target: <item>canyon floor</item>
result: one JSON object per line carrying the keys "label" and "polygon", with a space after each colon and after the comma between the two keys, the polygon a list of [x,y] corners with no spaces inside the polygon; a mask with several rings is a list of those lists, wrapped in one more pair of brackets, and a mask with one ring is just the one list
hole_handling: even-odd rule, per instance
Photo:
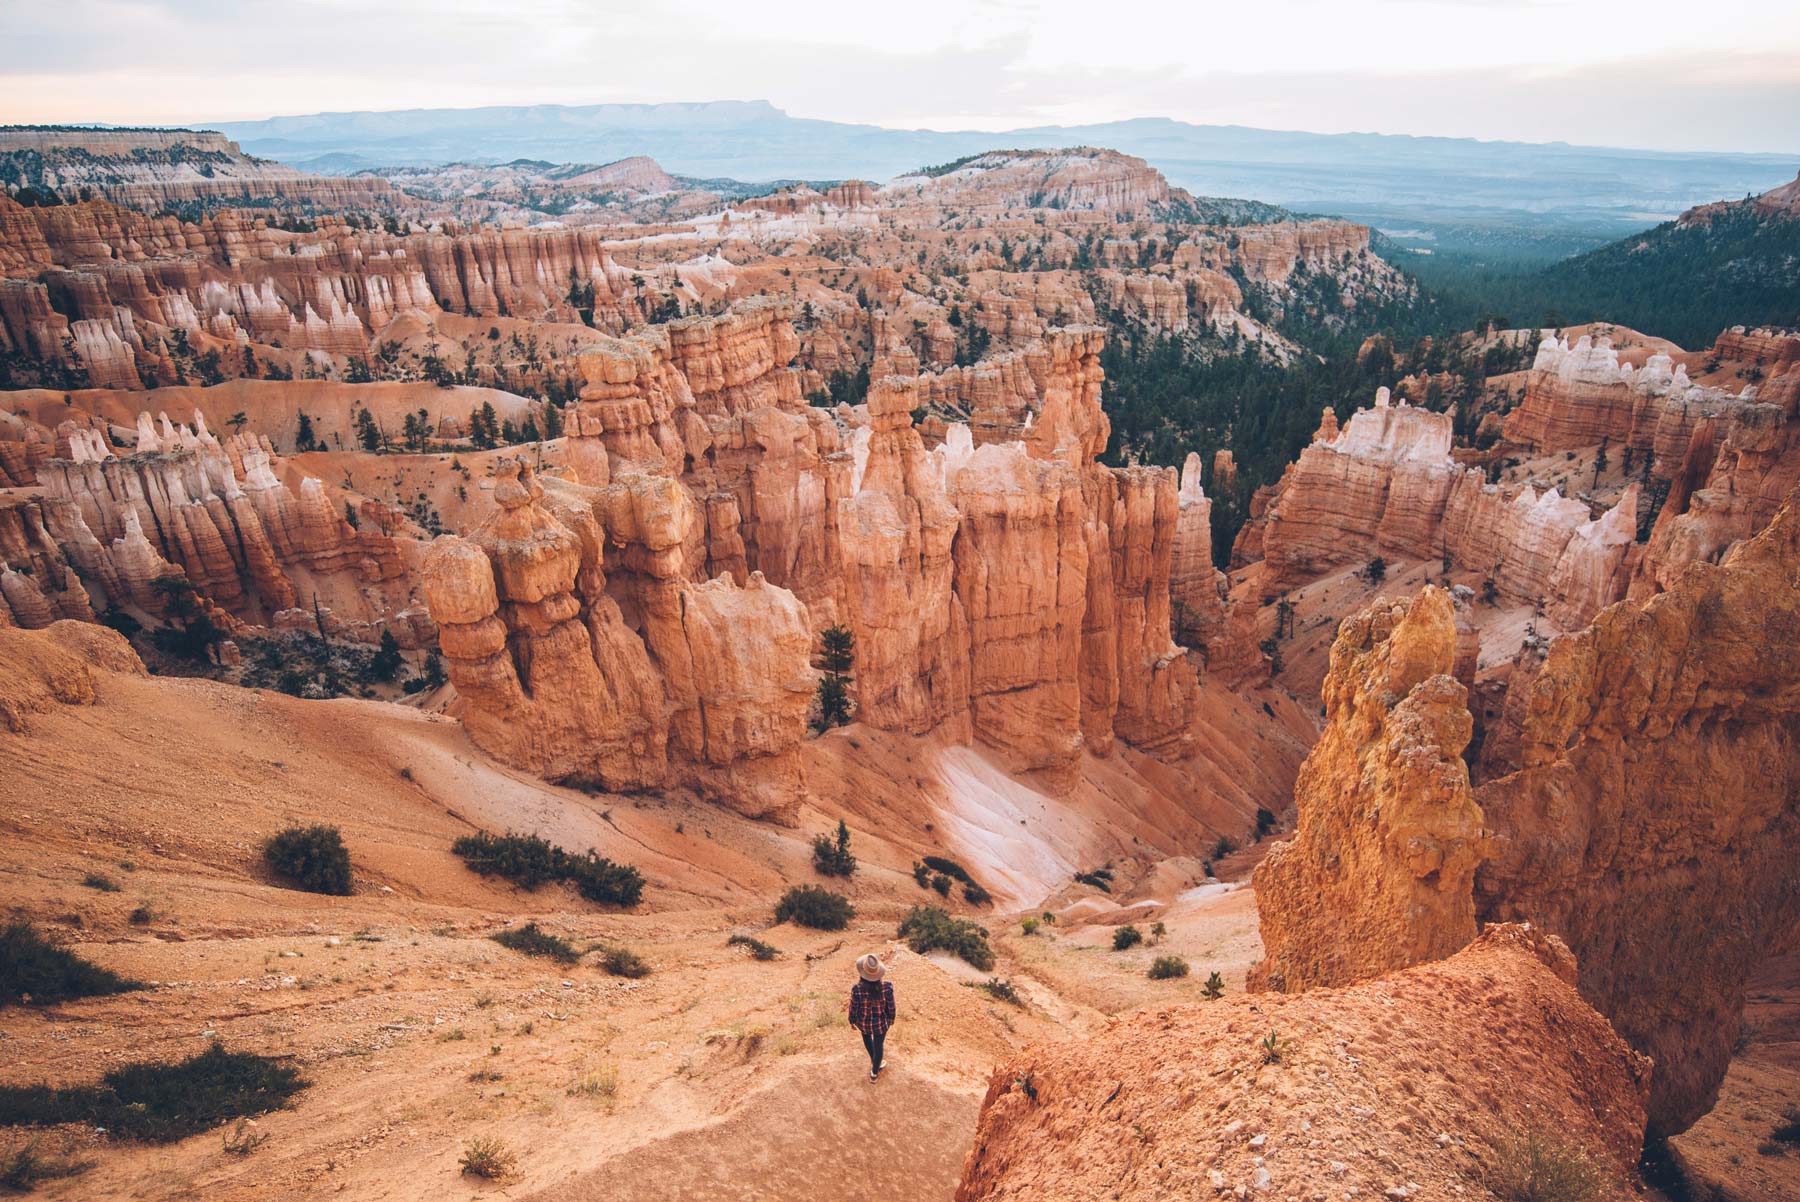
{"label": "canyon floor", "polygon": [[[455,721],[395,704],[358,701],[313,702],[202,681],[103,673],[94,706],[52,705],[0,739],[7,902],[98,963],[155,987],[119,996],[0,1014],[4,1084],[84,1082],[125,1061],[181,1059],[220,1039],[232,1048],[293,1057],[310,1084],[295,1106],[256,1123],[268,1141],[247,1157],[226,1151],[219,1131],[160,1148],[116,1146],[90,1131],[55,1132],[94,1167],[42,1191],[50,1198],[434,1198],[456,1193],[573,1197],[947,1197],[955,1184],[990,1069],[1025,1043],[1076,1036],[1148,1004],[1198,1000],[1206,973],[1217,969],[1235,993],[1258,949],[1253,898],[1243,885],[1201,885],[1198,863],[1113,857],[1120,896],[1062,887],[1096,826],[1145,831],[1175,811],[1127,751],[1087,765],[1083,784],[1063,799],[1037,791],[972,751],[850,727],[819,741],[834,787],[794,830],[752,822],[684,796],[626,798],[551,787],[496,764],[471,746]],[[972,987],[988,977],[940,954],[916,956],[893,938],[898,919],[918,900],[905,826],[917,820],[949,841],[1006,912],[985,914],[1000,964],[1027,1004],[1014,1008]],[[649,882],[644,905],[629,913],[601,910],[552,885],[530,894],[473,875],[448,847],[474,827],[525,830],[639,865]],[[843,933],[770,925],[770,904],[788,881],[812,880],[809,838],[844,813],[863,864],[848,888],[859,914]],[[301,819],[339,824],[355,862],[355,894],[330,898],[278,887],[260,866],[260,839]],[[902,1004],[886,1077],[871,1086],[859,1041],[842,1016],[854,957],[871,948],[887,956]],[[578,943],[625,943],[654,967],[639,981],[523,956],[485,937],[529,917]],[[519,1154],[514,1177],[484,1186],[457,1169],[465,1142],[499,1136]],[[1239,772],[1292,772],[1304,719],[1286,702],[1290,738],[1254,702],[1280,750],[1240,755]],[[1110,924],[1125,907],[1169,926],[1161,945],[1113,953]],[[1196,967],[1185,980],[1147,981],[1149,960],[1174,952]],[[780,948],[780,959],[757,963],[726,940],[753,933]],[[1012,912],[1049,906],[1065,918],[1027,937]],[[1225,877],[1247,873],[1253,851],[1223,862]],[[9,659],[16,689],[34,665]],[[1217,714],[1220,731],[1241,728],[1242,715]]]}

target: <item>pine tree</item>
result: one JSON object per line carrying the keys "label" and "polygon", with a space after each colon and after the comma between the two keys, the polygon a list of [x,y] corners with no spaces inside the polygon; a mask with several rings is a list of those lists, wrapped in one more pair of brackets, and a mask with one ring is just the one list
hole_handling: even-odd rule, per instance
{"label": "pine tree", "polygon": [[397,640],[391,631],[384,629],[380,640],[379,647],[369,666],[369,673],[375,679],[382,681],[392,681],[402,662],[401,651]]}
{"label": "pine tree", "polygon": [[845,725],[850,719],[851,705],[844,677],[828,674],[821,679],[817,692],[818,713],[814,724],[817,731],[822,732],[836,726]]}
{"label": "pine tree", "polygon": [[825,671],[840,675],[848,674],[854,663],[854,634],[842,625],[834,625],[821,632],[822,664]]}
{"label": "pine tree", "polygon": [[821,875],[847,877],[855,873],[856,859],[849,849],[850,834],[844,821],[840,819],[835,838],[821,834],[814,839],[813,856],[815,868]]}
{"label": "pine tree", "polygon": [[367,408],[357,410],[355,421],[356,436],[359,443],[365,451],[374,452],[381,449],[385,440],[384,434]]}
{"label": "pine tree", "polygon": [[849,673],[854,664],[854,637],[851,631],[841,625],[835,625],[820,633],[820,658],[823,675],[818,686],[816,701],[818,711],[814,721],[815,730],[821,732],[850,722],[853,707],[848,688],[852,680]]}

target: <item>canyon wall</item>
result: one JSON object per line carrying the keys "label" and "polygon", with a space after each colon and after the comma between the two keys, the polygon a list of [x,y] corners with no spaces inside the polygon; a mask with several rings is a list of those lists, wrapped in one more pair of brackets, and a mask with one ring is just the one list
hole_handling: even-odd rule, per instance
{"label": "canyon wall", "polygon": [[1595,517],[1589,504],[1526,484],[1510,488],[1487,483],[1482,471],[1457,464],[1451,453],[1452,416],[1391,402],[1382,388],[1373,408],[1357,411],[1335,435],[1327,425],[1288,470],[1240,535],[1238,552],[1260,551],[1264,561],[1263,593],[1271,596],[1341,564],[1366,561],[1378,555],[1448,560],[1457,567],[1486,573],[1500,594],[1524,601],[1544,600],[1553,619],[1568,628],[1583,625],[1604,606],[1626,595],[1634,563],[1629,554],[1636,532],[1637,491],[1630,489],[1616,506]]}
{"label": "canyon wall", "polygon": [[[1698,422],[1724,417],[1756,401],[1759,388],[1750,383],[1737,390],[1699,385],[1690,380],[1687,365],[1675,363],[1669,353],[1652,354],[1640,369],[1622,361],[1608,338],[1583,335],[1573,343],[1550,336],[1542,341],[1528,377],[1523,401],[1506,417],[1502,431],[1508,442],[1542,453],[1605,443],[1653,454],[1664,475],[1679,463]],[[1788,344],[1771,348],[1769,372],[1774,375],[1800,359],[1800,339],[1775,339],[1771,342]],[[1714,353],[1764,360],[1743,345],[1743,336],[1727,334]]]}
{"label": "canyon wall", "polygon": [[1448,677],[1455,637],[1441,595],[1428,587],[1378,649],[1370,646],[1393,612],[1388,601],[1344,624],[1325,685],[1330,723],[1298,777],[1296,837],[1273,850],[1256,875],[1267,957],[1255,980],[1277,990],[1336,984],[1451,950],[1470,938],[1473,921],[1528,921],[1565,940],[1580,961],[1581,992],[1657,1065],[1648,1112],[1655,1129],[1682,1131],[1712,1104],[1736,1039],[1747,977],[1764,958],[1793,945],[1800,920],[1794,865],[1800,858],[1800,512],[1793,497],[1767,528],[1714,563],[1691,563],[1666,592],[1606,609],[1586,630],[1552,641],[1542,664],[1514,676],[1522,714],[1514,762],[1470,793],[1460,753],[1470,728],[1461,688]]}
{"label": "canyon wall", "polygon": [[191,428],[140,413],[135,450],[120,456],[98,430],[66,423],[53,452],[37,464],[38,494],[14,494],[0,511],[0,588],[14,624],[38,628],[59,617],[91,618],[111,605],[165,617],[170,597],[157,581],[173,575],[187,581],[227,631],[243,624],[322,631],[335,637],[374,644],[388,630],[406,647],[429,646],[436,634],[416,593],[406,548],[386,531],[404,525],[396,513],[371,501],[354,528],[314,478],[304,478],[297,492],[278,479],[268,447],[243,434],[217,440],[198,413]]}
{"label": "canyon wall", "polygon": [[[1100,402],[1099,330],[1052,330],[1043,341],[946,381],[928,374],[877,378],[864,405],[827,410],[801,401],[791,304],[759,298],[717,317],[690,319],[599,344],[580,360],[587,382],[567,418],[568,460],[580,482],[545,480],[550,503],[572,488],[596,490],[587,502],[601,525],[594,592],[576,597],[583,613],[597,612],[602,590],[667,679],[675,611],[669,598],[729,587],[792,598],[810,636],[835,621],[850,629],[858,648],[853,690],[859,719],[887,729],[981,739],[1015,766],[1070,783],[1081,753],[1110,754],[1116,739],[1172,760],[1187,755],[1196,677],[1171,636],[1170,574],[1182,521],[1176,473],[1158,468],[1107,469],[1096,462],[1109,433]],[[613,733],[582,735],[549,719],[528,719],[511,683],[462,690],[459,670],[478,683],[495,673],[493,614],[510,614],[502,588],[488,610],[456,603],[459,590],[489,595],[482,584],[444,586],[442,601],[454,624],[493,631],[469,656],[448,636],[443,649],[488,749],[536,772],[642,786],[603,762],[608,750],[628,747],[635,720],[612,712],[581,721]],[[928,451],[913,418],[925,398],[976,380],[1006,379],[1007,406],[988,405],[981,446],[967,424],[944,425],[942,441]],[[522,552],[498,526],[469,536],[497,566]],[[470,553],[446,551],[436,574],[448,580],[474,562]],[[502,733],[521,724],[544,732],[519,742]],[[664,681],[680,727],[679,688]]]}
{"label": "canyon wall", "polygon": [[591,229],[479,229],[438,233],[395,234],[355,228],[336,218],[321,218],[312,232],[291,232],[229,209],[192,223],[134,212],[103,201],[30,209],[0,194],[0,286],[0,348],[82,372],[93,387],[135,388],[177,380],[177,341],[229,353],[231,375],[246,345],[270,359],[270,346],[368,360],[383,330],[404,313],[529,317],[577,323],[583,320],[569,297],[575,284],[594,289],[587,316],[600,329],[621,330],[641,309],[637,299]]}
{"label": "canyon wall", "polygon": [[101,129],[18,127],[0,130],[0,185],[53,192],[68,200],[94,194],[121,205],[152,212],[183,203],[256,205],[313,211],[380,210],[404,203],[407,197],[385,179],[321,177],[244,154],[238,145],[217,132],[173,129]]}
{"label": "canyon wall", "polygon": [[[798,751],[817,678],[809,663],[812,639],[805,608],[794,596],[753,574],[744,589],[723,578],[699,585],[690,580],[681,552],[700,513],[677,484],[651,522],[633,502],[634,481],[597,488],[553,480],[549,495],[526,464],[514,459],[501,464],[494,492],[500,510],[465,538],[443,535],[433,545],[424,567],[426,593],[470,736],[494,756],[551,779],[625,791],[686,782],[742,813],[791,822],[805,793]],[[608,594],[604,547],[622,547],[634,570],[638,627],[628,626],[617,602]]]}
{"label": "canyon wall", "polygon": [[1650,1118],[1663,1131],[1683,1130],[1712,1104],[1737,1035],[1747,977],[1765,957],[1793,945],[1800,923],[1795,867],[1800,858],[1800,515],[1792,497],[1767,528],[1716,563],[1691,563],[1665,593],[1603,613],[1588,630],[1554,641],[1527,694],[1517,771],[1479,786],[1475,795],[1495,839],[1476,876],[1475,901],[1484,920],[1527,918],[1562,936],[1581,960],[1581,988],[1628,1040],[1657,1059]]}

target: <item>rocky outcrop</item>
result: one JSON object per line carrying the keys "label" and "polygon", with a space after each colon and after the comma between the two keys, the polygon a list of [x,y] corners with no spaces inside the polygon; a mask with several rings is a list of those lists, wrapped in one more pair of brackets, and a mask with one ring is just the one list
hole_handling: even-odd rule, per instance
{"label": "rocky outcrop", "polygon": [[1176,249],[1173,260],[1177,268],[1207,268],[1221,273],[1234,266],[1253,279],[1284,283],[1302,263],[1309,269],[1328,268],[1348,255],[1353,258],[1367,253],[1370,236],[1369,227],[1337,220],[1312,220],[1261,224],[1233,227],[1230,240],[1197,240]]}
{"label": "rocky outcrop", "polygon": [[1263,591],[1270,596],[1340,565],[1385,555],[1440,560],[1487,575],[1501,594],[1526,602],[1543,601],[1560,624],[1579,628],[1607,605],[1625,596],[1634,575],[1629,553],[1636,538],[1638,493],[1630,489],[1617,505],[1596,517],[1588,503],[1526,485],[1510,488],[1489,484],[1480,470],[1459,465],[1451,454],[1452,416],[1392,402],[1383,388],[1371,408],[1357,411],[1342,428],[1324,421],[1315,439],[1253,511],[1234,548],[1234,559],[1260,554],[1266,563]]}
{"label": "rocky outcrop", "polygon": [[1581,961],[1580,989],[1626,1038],[1658,1063],[1648,1112],[1653,1128],[1673,1134],[1711,1106],[1737,1034],[1747,978],[1763,958],[1793,946],[1800,919],[1793,867],[1800,853],[1800,513],[1792,498],[1767,529],[1716,563],[1694,562],[1664,594],[1607,608],[1585,631],[1553,641],[1543,662],[1515,672],[1505,707],[1515,728],[1482,763],[1494,776],[1470,794],[1460,754],[1470,730],[1461,687],[1449,678],[1454,635],[1445,603],[1428,588],[1379,648],[1372,644],[1388,602],[1345,625],[1325,684],[1330,723],[1299,777],[1297,837],[1270,854],[1255,874],[1267,956],[1257,979],[1279,989],[1339,982],[1451,950],[1469,937],[1474,921],[1527,921],[1565,940]]}
{"label": "rocky outcrop", "polygon": [[[1651,1065],[1627,1046],[1573,988],[1574,965],[1562,944],[1527,926],[1494,926],[1453,957],[1348,987],[1287,996],[1239,996],[1197,1005],[1151,1007],[1088,1038],[1030,1048],[993,1072],[956,1196],[959,1202],[1119,1199],[1135,1202],[1222,1197],[1489,1197],[1470,1183],[1486,1180],[1530,1138],[1583,1153],[1600,1168],[1602,1198],[1632,1198]],[[1274,1041],[1280,1059],[1270,1064],[1263,1042]]]}
{"label": "rocky outcrop", "polygon": [[1412,602],[1382,600],[1344,622],[1331,649],[1331,665],[1322,689],[1328,725],[1302,767],[1294,788],[1298,823],[1292,839],[1277,844],[1254,872],[1265,957],[1251,973],[1251,987],[1292,991],[1343,984],[1451,954],[1475,936],[1474,873],[1483,851],[1483,817],[1471,794],[1468,769],[1461,757],[1473,731],[1465,687],[1454,678],[1458,640],[1453,603],[1449,593],[1430,585]]}
{"label": "rocky outcrop", "polygon": [[1139,158],[1109,150],[1081,147],[1065,149],[995,151],[972,156],[936,173],[900,176],[888,191],[912,190],[936,203],[1011,208],[1036,207],[1148,215],[1154,206],[1168,202],[1172,192],[1162,175]]}
{"label": "rocky outcrop", "polygon": [[1668,353],[1653,353],[1640,369],[1622,360],[1608,338],[1583,335],[1572,344],[1551,336],[1542,341],[1528,377],[1523,402],[1506,417],[1503,428],[1506,440],[1542,452],[1609,443],[1652,455],[1664,476],[1678,464],[1698,422],[1727,415],[1756,400],[1754,384],[1737,391],[1692,383],[1686,364],[1676,364]]}
{"label": "rocky outcrop", "polygon": [[[470,736],[490,755],[551,779],[626,791],[687,782],[747,814],[790,821],[804,793],[798,753],[816,678],[808,662],[813,641],[804,605],[754,573],[744,589],[723,578],[699,586],[688,581],[682,560],[699,513],[680,485],[634,474],[602,489],[551,481],[549,493],[523,461],[508,460],[498,468],[494,499],[501,509],[466,538],[445,535],[435,541],[424,565],[426,595]],[[615,589],[633,609],[630,624],[609,586],[608,553],[618,555]]]}
{"label": "rocky outcrop", "polygon": [[67,199],[90,194],[150,213],[184,203],[285,207],[324,212],[386,208],[405,201],[405,196],[385,180],[370,178],[347,179],[308,175],[284,165],[244,154],[236,143],[213,131],[137,129],[106,130],[63,127],[17,127],[0,130],[0,183],[57,193]]}
{"label": "rocky outcrop", "polygon": [[1224,598],[1227,578],[1213,564],[1211,520],[1212,501],[1205,494],[1201,479],[1201,459],[1197,452],[1188,454],[1180,476],[1176,538],[1171,558],[1170,583],[1173,631],[1177,642],[1207,651],[1222,634],[1225,617]]}
{"label": "rocky outcrop", "polygon": [[[143,388],[145,381],[176,382],[181,365],[180,345],[221,352],[223,371],[237,375],[246,344],[268,359],[273,346],[367,360],[383,330],[402,314],[510,315],[579,322],[616,332],[641,311],[639,302],[591,229],[492,229],[395,235],[322,217],[311,232],[292,233],[228,208],[194,223],[142,214],[101,201],[29,209],[0,194],[0,270],[15,278],[0,281],[0,347],[85,375],[93,387]],[[593,291],[578,309],[572,297],[576,287]]]}
{"label": "rocky outcrop", "polygon": [[860,720],[879,727],[917,733],[939,728],[964,739],[970,734],[970,630],[962,598],[955,590],[956,566],[953,551],[962,518],[948,483],[974,453],[967,426],[954,426],[944,447],[928,456],[911,419],[921,381],[891,377],[877,382],[868,395],[868,428],[858,433],[852,494],[837,501],[836,522],[842,565],[843,619],[857,637],[857,713]]}
{"label": "rocky outcrop", "polygon": [[1527,693],[1517,771],[1482,785],[1475,795],[1496,840],[1476,879],[1477,913],[1489,920],[1528,918],[1563,937],[1581,960],[1581,990],[1635,1046],[1656,1058],[1650,1119],[1662,1131],[1681,1131],[1710,1106],[1730,1055],[1749,973],[1770,952],[1793,944],[1800,917],[1793,867],[1800,857],[1800,515],[1792,499],[1768,528],[1715,563],[1691,563],[1666,593],[1606,611],[1584,632],[1553,642]]}
{"label": "rocky outcrop", "polygon": [[89,622],[64,620],[40,630],[25,631],[0,625],[0,661],[6,668],[0,675],[0,729],[17,735],[30,729],[32,716],[53,711],[59,705],[91,705],[97,701],[97,681],[99,672],[144,674],[144,666],[125,638],[115,631]]}
{"label": "rocky outcrop", "polygon": [[44,611],[32,616],[31,591],[44,595],[56,617],[89,617],[113,604],[159,617],[167,600],[154,583],[168,574],[185,577],[223,622],[315,629],[353,641],[375,643],[386,629],[406,647],[428,645],[435,636],[417,599],[402,548],[377,522],[353,529],[315,478],[304,478],[297,493],[276,477],[268,448],[244,434],[218,441],[197,413],[192,427],[140,414],[136,450],[121,457],[91,429],[70,432],[67,457],[46,458],[38,468],[42,496],[0,512],[0,555],[9,569],[28,568],[32,587],[1,587],[19,625],[43,625]]}

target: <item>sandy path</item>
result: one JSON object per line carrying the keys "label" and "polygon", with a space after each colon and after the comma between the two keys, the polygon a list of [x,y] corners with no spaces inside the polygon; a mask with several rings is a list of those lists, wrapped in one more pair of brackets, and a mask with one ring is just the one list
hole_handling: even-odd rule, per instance
{"label": "sandy path", "polygon": [[609,1160],[603,1168],[582,1174],[528,1197],[563,1202],[638,1202],[646,1196],[646,1183],[655,1182],[655,1196],[667,1202],[711,1202],[724,1197],[749,1202],[831,1198],[851,1202],[879,1199],[940,1200],[952,1197],[975,1121],[980,1096],[947,1090],[895,1061],[877,1084],[868,1082],[861,1047],[854,1047],[763,1090],[718,1123],[662,1139]]}

